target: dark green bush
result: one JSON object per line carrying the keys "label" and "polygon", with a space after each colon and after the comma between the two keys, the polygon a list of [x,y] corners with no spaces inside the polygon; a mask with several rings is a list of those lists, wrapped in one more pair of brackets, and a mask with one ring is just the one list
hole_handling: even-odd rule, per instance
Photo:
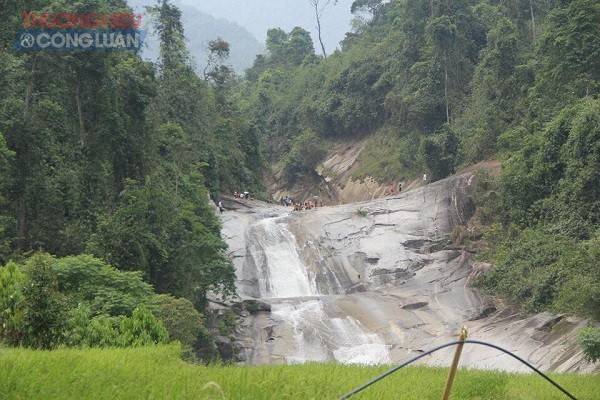
{"label": "dark green bush", "polygon": [[578,337],[580,344],[583,349],[587,359],[592,362],[600,361],[600,329],[596,328],[586,328],[579,331]]}
{"label": "dark green bush", "polygon": [[567,236],[548,232],[541,229],[529,228],[512,237],[505,237],[504,242],[495,249],[493,261],[496,266],[479,280],[479,285],[489,292],[501,295],[518,304],[522,304],[529,311],[541,311],[546,309],[577,314],[586,317],[600,319],[600,237],[581,242]]}
{"label": "dark green bush", "polygon": [[311,173],[314,173],[314,169],[326,154],[326,150],[324,142],[314,132],[307,130],[301,135],[293,140],[291,149],[284,160],[284,171],[287,181],[291,183],[304,176],[310,176]]}
{"label": "dark green bush", "polygon": [[[150,285],[144,283],[139,273],[122,272],[96,258],[85,255],[75,257],[57,258],[39,252],[20,265],[12,262],[0,269],[0,339],[10,345],[22,345],[35,348],[53,348],[60,345],[84,347],[131,346],[164,343],[168,340],[168,333],[161,320],[153,315],[148,307],[153,306],[168,313],[169,309],[155,304],[163,304]],[[199,316],[189,301],[169,297],[174,304],[183,302],[188,314],[179,314],[181,307],[169,310],[173,315],[164,314],[166,320],[170,323],[179,318],[179,322],[197,325]],[[195,337],[201,336],[205,331],[197,331]]]}

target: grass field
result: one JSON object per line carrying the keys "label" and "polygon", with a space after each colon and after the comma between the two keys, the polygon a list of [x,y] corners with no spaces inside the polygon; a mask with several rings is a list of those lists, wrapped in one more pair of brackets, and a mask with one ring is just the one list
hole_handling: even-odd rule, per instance
{"label": "grass field", "polygon": [[[180,360],[178,346],[117,350],[61,350],[50,352],[8,349],[0,349],[0,399],[253,399],[333,399],[384,370],[380,368],[316,364],[292,366],[239,367],[218,366],[210,367],[190,365]],[[508,400],[531,399],[563,399],[566,398],[544,381],[532,375],[519,375],[465,370],[459,372],[452,399]],[[446,375],[446,370],[418,367],[402,371],[370,388],[355,399],[392,399],[439,400]],[[600,400],[600,375],[557,375],[556,379],[575,394],[579,400]]]}

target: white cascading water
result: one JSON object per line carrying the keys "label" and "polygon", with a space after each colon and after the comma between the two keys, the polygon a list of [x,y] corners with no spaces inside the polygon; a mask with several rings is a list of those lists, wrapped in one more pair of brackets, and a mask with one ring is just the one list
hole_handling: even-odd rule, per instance
{"label": "white cascading water", "polygon": [[273,307],[273,316],[292,326],[296,347],[295,352],[287,356],[286,360],[291,363],[316,362],[323,362],[333,359],[341,363],[354,364],[365,364],[369,365],[391,363],[388,347],[378,335],[367,331],[360,322],[349,316],[342,318],[328,316],[322,300],[308,300],[303,302],[278,304]]}
{"label": "white cascading water", "polygon": [[258,278],[260,294],[263,299],[287,299],[272,306],[272,316],[291,329],[295,346],[294,352],[285,356],[288,363],[319,362],[334,360],[344,363],[375,364],[390,363],[390,357],[388,348],[377,334],[368,332],[359,321],[351,317],[329,316],[322,300],[313,298],[320,295],[314,277],[302,260],[298,252],[298,245],[295,237],[285,224],[284,217],[262,219],[254,227],[254,242],[250,247],[250,252],[258,268]]}
{"label": "white cascading water", "polygon": [[330,320],[336,337],[338,346],[333,353],[336,360],[344,363],[367,364],[383,364],[391,362],[389,351],[389,346],[385,345],[381,339],[377,334],[367,332],[359,321],[351,317],[344,318],[334,318]]}
{"label": "white cascading water", "polygon": [[251,247],[251,253],[254,259],[258,260],[259,270],[259,290],[262,298],[285,298],[313,296],[318,294],[314,278],[309,276],[309,272],[305,267],[301,260],[297,250],[297,244],[294,236],[284,224],[277,223],[280,218],[267,218],[258,222],[255,227],[260,233],[255,236],[255,242]]}

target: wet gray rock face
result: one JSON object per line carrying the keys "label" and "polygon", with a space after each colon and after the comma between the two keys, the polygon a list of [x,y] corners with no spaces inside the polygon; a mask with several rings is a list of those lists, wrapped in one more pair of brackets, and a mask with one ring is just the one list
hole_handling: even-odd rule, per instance
{"label": "wet gray rock face", "polygon": [[[545,370],[562,371],[592,371],[596,367],[585,362],[576,342],[576,331],[585,325],[586,321],[545,313],[527,316],[485,298],[469,285],[470,280],[490,267],[472,263],[470,253],[449,246],[449,234],[455,226],[466,223],[475,210],[470,195],[474,178],[470,175],[461,175],[392,197],[366,202],[294,213],[283,207],[248,201],[223,214],[224,236],[230,246],[230,255],[236,267],[238,292],[248,311],[238,332],[237,345],[245,362],[254,364],[317,361],[375,364],[396,362],[439,344],[453,340],[462,326],[467,326],[472,338],[489,341],[506,348]],[[467,346],[463,353],[463,365],[477,368],[522,371],[522,366],[491,349]],[[449,365],[452,351],[448,349],[426,359],[430,365]]]}

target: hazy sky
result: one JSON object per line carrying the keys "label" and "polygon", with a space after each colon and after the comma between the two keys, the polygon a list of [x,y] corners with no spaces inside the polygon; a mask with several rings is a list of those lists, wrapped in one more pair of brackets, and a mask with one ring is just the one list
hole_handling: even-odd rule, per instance
{"label": "hazy sky", "polygon": [[[280,27],[288,32],[296,26],[300,26],[312,32],[315,43],[315,50],[319,51],[316,33],[316,24],[313,10],[309,4],[308,0],[180,0],[184,3],[191,4],[200,10],[217,17],[224,18],[237,23],[244,27],[263,43],[266,38],[266,33],[269,28]],[[352,17],[350,10],[353,0],[339,0],[336,6],[332,0],[330,5],[324,12],[322,20],[323,31],[322,35],[327,51],[331,53],[349,30]]]}

